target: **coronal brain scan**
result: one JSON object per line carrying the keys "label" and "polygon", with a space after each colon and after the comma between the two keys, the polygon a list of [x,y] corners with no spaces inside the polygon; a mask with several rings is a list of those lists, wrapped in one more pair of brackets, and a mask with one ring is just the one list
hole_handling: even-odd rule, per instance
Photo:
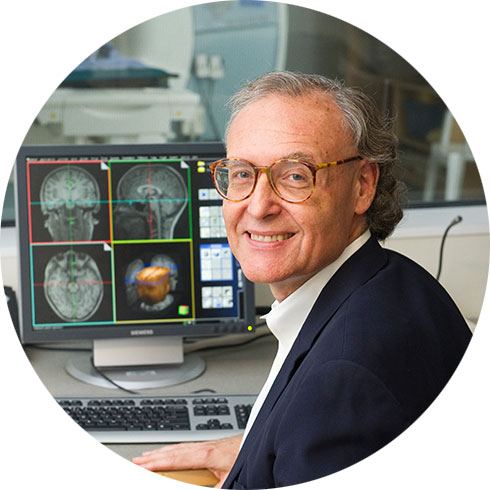
{"label": "coronal brain scan", "polygon": [[98,185],[94,177],[87,171],[80,166],[68,165],[63,165],[49,173],[43,180],[40,192],[41,210],[45,220],[44,226],[48,229],[53,241],[86,241],[91,240],[94,227],[98,222],[96,216],[100,209],[100,194]]}
{"label": "coronal brain scan", "polygon": [[161,311],[169,307],[174,301],[171,291],[175,290],[178,279],[176,262],[167,255],[156,255],[151,259],[150,263],[145,264],[142,259],[136,259],[128,265],[125,278],[127,299],[129,304],[144,311]]}
{"label": "coronal brain scan", "polygon": [[119,239],[172,239],[174,235],[174,228],[187,204],[187,188],[181,175],[171,166],[163,164],[135,165],[123,175],[117,186],[117,203],[114,213],[114,235]]}
{"label": "coronal brain scan", "polygon": [[69,250],[68,251],[56,254],[47,263],[44,275],[44,293],[48,303],[57,316],[63,320],[70,322],[86,321],[96,312],[102,300],[104,292],[102,278],[98,266],[92,257],[86,253]]}

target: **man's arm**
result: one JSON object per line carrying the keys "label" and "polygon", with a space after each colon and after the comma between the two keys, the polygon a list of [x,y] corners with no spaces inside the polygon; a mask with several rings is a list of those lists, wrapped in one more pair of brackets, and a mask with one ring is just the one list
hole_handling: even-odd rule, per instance
{"label": "man's arm", "polygon": [[133,462],[148,470],[153,471],[186,470],[191,469],[208,469],[220,480],[216,487],[220,489],[222,484],[225,480],[235,461],[238,454],[242,438],[242,434],[234,437],[211,441],[196,443],[185,443],[166,446],[152,451],[144,452],[141,456],[133,458]]}

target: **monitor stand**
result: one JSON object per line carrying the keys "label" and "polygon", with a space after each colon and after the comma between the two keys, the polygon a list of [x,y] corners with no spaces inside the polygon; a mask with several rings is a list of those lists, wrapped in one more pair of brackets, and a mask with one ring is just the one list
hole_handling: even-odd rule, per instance
{"label": "monitor stand", "polygon": [[189,381],[201,375],[205,369],[205,361],[195,354],[183,355],[183,337],[167,337],[163,336],[125,339],[112,339],[94,340],[93,347],[93,364],[91,356],[77,357],[69,360],[66,367],[67,372],[75,378],[86,383],[100,387],[116,389],[118,387],[100,375],[99,371],[124,389],[134,390],[158,388],[172,386]]}

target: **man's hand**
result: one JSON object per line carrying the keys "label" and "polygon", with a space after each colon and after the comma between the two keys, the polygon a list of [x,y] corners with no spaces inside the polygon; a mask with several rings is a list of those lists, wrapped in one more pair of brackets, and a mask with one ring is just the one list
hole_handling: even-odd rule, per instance
{"label": "man's hand", "polygon": [[133,462],[151,471],[187,470],[190,469],[208,469],[220,480],[215,488],[220,488],[224,482],[234,463],[238,454],[242,437],[240,434],[239,436],[212,441],[196,443],[183,443],[164,447],[151,451],[144,452],[141,456],[133,458]]}

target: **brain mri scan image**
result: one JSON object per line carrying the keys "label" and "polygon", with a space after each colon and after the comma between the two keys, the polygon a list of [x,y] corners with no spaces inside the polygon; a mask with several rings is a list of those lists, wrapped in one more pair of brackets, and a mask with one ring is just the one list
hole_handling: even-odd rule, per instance
{"label": "brain mri scan image", "polygon": [[44,292],[47,302],[58,317],[69,322],[79,322],[88,320],[97,310],[102,300],[104,294],[102,277],[95,261],[86,253],[70,250],[54,255],[47,263],[44,275]]}
{"label": "brain mri scan image", "polygon": [[64,165],[50,172],[43,180],[40,192],[41,210],[45,220],[45,226],[48,230],[53,241],[86,241],[91,240],[94,227],[98,222],[96,216],[100,209],[100,194],[98,185],[94,177],[87,171],[80,166]]}
{"label": "brain mri scan image", "polygon": [[128,265],[126,273],[126,294],[128,303],[132,306],[148,312],[162,311],[170,306],[175,301],[170,291],[175,290],[177,282],[177,267],[174,261],[168,255],[155,255],[149,264],[145,264],[140,258],[133,261]]}
{"label": "brain mri scan image", "polygon": [[186,206],[188,193],[184,180],[178,172],[170,166],[165,164],[152,164],[134,166],[124,174],[117,185],[117,205],[114,211],[114,236],[118,239],[172,239],[174,234],[174,228]]}

